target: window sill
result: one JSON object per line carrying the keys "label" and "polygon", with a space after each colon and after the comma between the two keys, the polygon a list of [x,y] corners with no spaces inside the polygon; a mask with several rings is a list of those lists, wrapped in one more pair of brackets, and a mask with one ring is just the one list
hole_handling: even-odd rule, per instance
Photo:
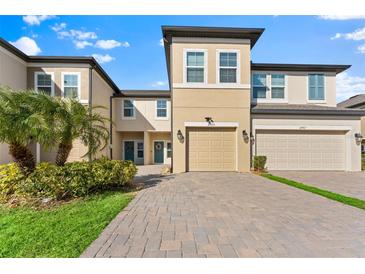
{"label": "window sill", "polygon": [[135,117],[126,117],[122,116],[122,120],[134,120],[137,118]]}

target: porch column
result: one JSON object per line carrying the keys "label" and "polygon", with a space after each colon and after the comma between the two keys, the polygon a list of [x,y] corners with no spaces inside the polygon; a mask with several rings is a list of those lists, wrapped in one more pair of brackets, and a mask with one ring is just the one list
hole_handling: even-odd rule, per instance
{"label": "porch column", "polygon": [[151,155],[151,151],[150,142],[151,144],[150,137],[150,133],[146,131],[144,133],[144,165],[148,165],[152,163],[150,161]]}

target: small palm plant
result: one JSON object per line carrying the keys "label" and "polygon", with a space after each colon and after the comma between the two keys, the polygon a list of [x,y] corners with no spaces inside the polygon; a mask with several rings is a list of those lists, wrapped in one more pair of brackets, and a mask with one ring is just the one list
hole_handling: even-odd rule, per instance
{"label": "small palm plant", "polygon": [[103,108],[105,107],[97,106],[92,107],[83,105],[78,101],[74,99],[58,99],[60,105],[57,116],[60,120],[59,134],[60,138],[55,162],[57,165],[62,166],[66,163],[68,157],[73,147],[73,143],[76,139],[80,139],[83,144],[87,147],[87,153],[81,157],[89,156],[91,158],[96,154],[99,149],[101,150],[105,148],[108,143],[109,137],[109,131],[106,124],[111,121],[104,117],[95,110]]}
{"label": "small palm plant", "polygon": [[49,96],[31,90],[27,91],[15,91],[7,87],[0,86],[0,142],[9,144],[9,152],[12,156],[22,172],[27,175],[35,169],[35,158],[28,146],[32,143],[38,143],[44,147],[49,147],[54,146],[57,141],[55,137],[55,120],[49,115],[42,115],[57,106]]}

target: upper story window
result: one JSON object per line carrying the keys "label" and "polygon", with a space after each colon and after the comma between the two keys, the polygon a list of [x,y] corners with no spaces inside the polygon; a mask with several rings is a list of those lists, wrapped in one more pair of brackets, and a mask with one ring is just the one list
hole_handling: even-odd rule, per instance
{"label": "upper story window", "polygon": [[53,79],[54,77],[53,73],[40,72],[36,72],[35,75],[35,90],[45,92],[43,93],[47,94],[51,96],[54,96],[54,83]]}
{"label": "upper story window", "polygon": [[135,112],[134,101],[130,99],[124,99],[123,102],[123,107],[122,114],[123,118],[127,118],[132,119],[130,118],[135,118]]}
{"label": "upper story window", "polygon": [[324,79],[324,75],[322,74],[309,74],[308,77],[308,98],[309,100],[318,101],[318,100],[321,101],[325,100],[325,96]]}
{"label": "upper story window", "polygon": [[269,74],[265,73],[254,73],[252,77],[252,92],[253,90],[252,98],[264,101],[266,100],[279,101],[281,102],[286,99],[286,75],[279,73],[273,73]]}
{"label": "upper story window", "polygon": [[186,82],[189,83],[204,83],[205,81],[205,51],[190,50],[186,52]]}
{"label": "upper story window", "polygon": [[167,100],[157,100],[156,103],[156,118],[159,119],[163,118],[167,118]]}
{"label": "upper story window", "polygon": [[219,82],[222,83],[237,83],[238,65],[237,58],[238,60],[237,52],[219,52]]}
{"label": "upper story window", "polygon": [[71,98],[75,99],[80,98],[80,74],[78,73],[62,73],[63,83],[63,96],[66,98]]}
{"label": "upper story window", "polygon": [[283,74],[272,74],[271,77],[271,98],[274,99],[284,99],[285,97],[285,75]]}
{"label": "upper story window", "polygon": [[265,74],[259,74],[255,73],[252,78],[253,86],[253,98],[258,98],[256,99],[263,98],[267,98],[267,75]]}

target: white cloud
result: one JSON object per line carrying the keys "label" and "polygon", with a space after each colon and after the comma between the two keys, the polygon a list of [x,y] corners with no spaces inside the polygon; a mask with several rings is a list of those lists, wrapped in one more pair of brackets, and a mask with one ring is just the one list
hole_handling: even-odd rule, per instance
{"label": "white cloud", "polygon": [[157,81],[153,83],[150,85],[153,87],[160,87],[167,86],[167,81]]}
{"label": "white cloud", "polygon": [[116,59],[108,54],[104,55],[98,54],[94,54],[92,55],[99,63],[103,64],[101,63],[107,63],[112,61]]}
{"label": "white cloud", "polygon": [[323,15],[319,16],[320,19],[329,20],[352,20],[361,19],[365,19],[365,15]]}
{"label": "white cloud", "polygon": [[67,26],[67,24],[63,22],[63,23],[58,24],[57,22],[55,25],[51,26],[51,29],[56,32],[58,32],[66,28]]}
{"label": "white cloud", "polygon": [[159,42],[159,45],[163,47],[164,46],[164,42],[162,37]]}
{"label": "white cloud", "polygon": [[365,89],[365,75],[364,77],[356,76],[350,76],[347,72],[343,72],[343,73],[337,75],[336,80],[337,97],[337,101],[340,102],[347,99],[352,96],[357,94],[364,93]]}
{"label": "white cloud", "polygon": [[28,37],[23,36],[16,41],[14,42],[9,42],[23,52],[28,55],[36,55],[40,53],[41,51],[36,42],[36,41]]}
{"label": "white cloud", "polygon": [[92,46],[93,44],[91,42],[85,41],[80,41],[74,40],[73,43],[74,43],[76,48],[79,49],[83,49],[88,46]]}
{"label": "white cloud", "polygon": [[122,42],[122,43],[115,40],[99,40],[95,43],[95,47],[97,48],[106,49],[113,49],[113,48],[122,46],[124,47],[128,47],[131,45],[127,42]]}
{"label": "white cloud", "polygon": [[31,25],[29,26],[35,25],[39,26],[40,25],[42,21],[48,20],[54,18],[55,18],[55,16],[43,15],[26,15],[28,16],[23,16],[23,20],[26,24]]}
{"label": "white cloud", "polygon": [[364,53],[365,55],[365,44],[364,44],[362,45],[361,45],[357,48],[359,53]]}
{"label": "white cloud", "polygon": [[89,32],[80,30],[76,30],[72,29],[68,31],[67,30],[59,31],[57,33],[59,38],[61,39],[66,38],[70,38],[78,40],[84,40],[93,39],[97,39],[97,36],[95,32]]}
{"label": "white cloud", "polygon": [[357,29],[355,31],[348,33],[336,33],[336,35],[330,38],[333,40],[336,39],[343,38],[347,40],[353,40],[357,41],[361,40],[365,40],[365,27]]}

